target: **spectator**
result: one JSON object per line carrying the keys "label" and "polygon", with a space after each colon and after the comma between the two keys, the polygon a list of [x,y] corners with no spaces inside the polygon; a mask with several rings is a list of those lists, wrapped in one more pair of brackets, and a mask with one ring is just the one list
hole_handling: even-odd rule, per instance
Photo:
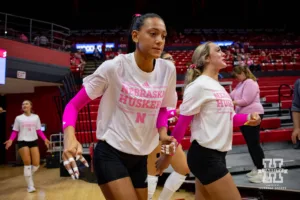
{"label": "spectator", "polygon": [[49,41],[47,37],[43,35],[39,37],[39,42],[40,46],[46,47],[47,46],[48,46]]}
{"label": "spectator", "polygon": [[261,71],[261,66],[259,64],[255,65],[253,60],[250,58],[248,54],[245,54],[245,65],[249,67],[248,68],[252,71],[250,72],[257,71]]}
{"label": "spectator", "polygon": [[106,60],[106,44],[104,41],[101,48],[101,51],[102,49],[101,54],[102,60]]}
{"label": "spectator", "polygon": [[96,68],[98,65],[98,61],[102,60],[101,59],[100,51],[99,50],[96,44],[94,47],[94,49],[93,54],[95,66]]}
{"label": "spectator", "polygon": [[84,71],[84,68],[86,63],[82,58],[81,52],[78,50],[74,55],[75,58],[77,58],[75,59],[79,61],[78,68],[79,66],[80,71]]}
{"label": "spectator", "polygon": [[268,57],[264,51],[261,51],[261,53],[259,59],[260,63],[268,63],[269,62],[269,58]]}
{"label": "spectator", "polygon": [[40,36],[38,34],[34,39],[33,41],[35,45],[39,46],[40,44]]}
{"label": "spectator", "polygon": [[234,66],[245,66],[245,62],[244,62],[241,54],[238,54],[234,62]]}
{"label": "spectator", "polygon": [[[236,87],[230,94],[233,101],[233,103],[236,107],[235,111],[238,113],[250,114],[251,112],[255,112],[259,114],[261,119],[263,119],[264,112],[264,108],[260,102],[260,92],[256,77],[252,74],[247,66],[236,66],[233,70],[233,74],[236,79],[240,82]],[[239,127],[244,137],[248,147],[248,149],[255,167],[251,172],[247,174],[250,182],[255,183],[262,183],[263,179],[263,175],[257,171],[263,169],[263,160],[265,157],[262,147],[260,145],[260,124],[256,126],[252,126],[244,125]]]}
{"label": "spectator", "polygon": [[71,44],[69,43],[68,42],[65,46],[65,51],[71,51]]}
{"label": "spectator", "polygon": [[26,35],[22,33],[20,36],[20,40],[24,42],[28,42],[28,39]]}

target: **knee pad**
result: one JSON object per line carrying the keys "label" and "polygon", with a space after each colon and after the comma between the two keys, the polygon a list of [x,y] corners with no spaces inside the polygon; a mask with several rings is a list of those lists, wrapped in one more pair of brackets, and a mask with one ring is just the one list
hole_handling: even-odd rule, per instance
{"label": "knee pad", "polygon": [[31,172],[32,170],[32,174],[34,174],[39,168],[39,166],[36,166],[32,165]]}
{"label": "knee pad", "polygon": [[24,166],[24,176],[27,177],[31,176],[32,175],[31,166],[32,165],[28,165]]}
{"label": "knee pad", "polygon": [[174,192],[175,192],[180,188],[184,181],[185,181],[186,177],[185,175],[182,175],[174,171],[173,171],[166,181],[164,187],[165,187]]}

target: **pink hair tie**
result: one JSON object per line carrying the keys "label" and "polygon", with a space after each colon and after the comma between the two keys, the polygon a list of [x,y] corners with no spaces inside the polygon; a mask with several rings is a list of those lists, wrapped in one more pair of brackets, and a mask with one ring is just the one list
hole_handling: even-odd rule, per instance
{"label": "pink hair tie", "polygon": [[133,16],[137,17],[141,16],[141,14],[136,14]]}
{"label": "pink hair tie", "polygon": [[196,67],[196,65],[194,64],[192,64],[187,68],[191,69],[195,69]]}

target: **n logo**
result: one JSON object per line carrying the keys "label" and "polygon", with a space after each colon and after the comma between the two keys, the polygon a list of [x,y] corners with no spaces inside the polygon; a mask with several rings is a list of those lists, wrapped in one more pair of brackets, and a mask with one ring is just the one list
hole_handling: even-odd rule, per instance
{"label": "n logo", "polygon": [[146,113],[141,113],[137,112],[136,119],[136,123],[144,123],[145,121]]}

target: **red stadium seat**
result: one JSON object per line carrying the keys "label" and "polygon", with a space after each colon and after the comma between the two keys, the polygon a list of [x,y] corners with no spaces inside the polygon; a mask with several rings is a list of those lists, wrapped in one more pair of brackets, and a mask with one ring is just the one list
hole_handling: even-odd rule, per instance
{"label": "red stadium seat", "polygon": [[96,132],[94,131],[93,131],[91,136],[91,133],[88,131],[84,132],[76,132],[76,136],[77,140],[81,143],[88,143],[97,142],[96,136]]}
{"label": "red stadium seat", "polygon": [[[84,119],[88,120],[89,119],[88,116],[88,112],[80,112],[79,115],[78,119],[81,120],[79,119]],[[92,120],[96,120],[97,118],[98,113],[96,112],[90,112],[90,119]]]}
{"label": "red stadium seat", "polygon": [[83,130],[89,131],[90,126],[88,125],[89,126],[85,126],[85,125],[90,123],[91,121],[92,129],[92,130],[96,130],[96,120],[90,120],[92,121],[84,120],[79,120],[81,119],[77,120],[76,125],[76,127],[80,127],[80,130],[85,129]]}
{"label": "red stadium seat", "polygon": [[[264,143],[275,142],[290,141],[291,139],[292,128],[287,128],[285,129],[281,129],[271,130],[261,131],[260,134],[260,142]],[[232,145],[236,146],[237,145],[245,145],[246,143],[246,142],[241,132],[237,132],[233,134],[233,140]],[[184,150],[188,150],[191,144],[190,143],[190,136],[186,136],[182,141],[182,145]]]}
{"label": "red stadium seat", "polygon": [[233,132],[239,132],[240,130],[240,128],[238,127],[233,127]]}
{"label": "red stadium seat", "polygon": [[90,102],[90,105],[99,105],[100,104],[100,100],[102,99],[98,98],[93,100]]}
{"label": "red stadium seat", "polygon": [[282,101],[281,102],[281,108],[284,109],[290,109],[292,105],[292,100],[284,100]]}
{"label": "red stadium seat", "polygon": [[276,129],[281,127],[281,122],[280,118],[266,118],[262,120],[261,125],[261,129]]}
{"label": "red stadium seat", "polygon": [[241,132],[237,132],[233,134],[233,138],[232,145],[241,145],[246,144],[246,142],[244,138],[244,137]]}
{"label": "red stadium seat", "polygon": [[285,129],[281,129],[269,131],[265,131],[264,133],[263,142],[275,142],[290,141],[291,139],[291,135],[293,130],[292,128],[289,128]]}

